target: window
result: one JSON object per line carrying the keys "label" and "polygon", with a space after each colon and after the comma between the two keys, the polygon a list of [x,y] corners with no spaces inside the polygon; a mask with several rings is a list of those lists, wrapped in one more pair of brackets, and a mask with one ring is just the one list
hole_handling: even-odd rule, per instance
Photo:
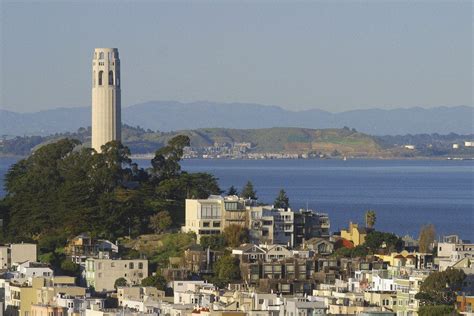
{"label": "window", "polygon": [[103,77],[103,71],[101,71],[103,70],[99,71],[98,80],[98,85],[100,86],[102,85]]}
{"label": "window", "polygon": [[138,267],[139,269],[143,269],[143,264],[141,261],[139,264],[138,262]]}
{"label": "window", "polygon": [[109,85],[113,85],[114,84],[113,80],[114,82],[113,77],[113,71],[109,71],[108,78],[108,83]]}
{"label": "window", "polygon": [[220,206],[218,205],[206,204],[208,205],[205,204],[201,205],[201,218],[219,218],[221,217],[221,213]]}
{"label": "window", "polygon": [[102,59],[100,60],[104,59],[104,52],[100,52],[99,55],[99,59]]}
{"label": "window", "polygon": [[129,267],[130,269],[134,269],[134,263],[132,262],[130,262]]}
{"label": "window", "polygon": [[220,222],[213,222],[213,227],[220,227]]}
{"label": "window", "polygon": [[210,227],[210,223],[208,222],[203,222],[203,227]]}

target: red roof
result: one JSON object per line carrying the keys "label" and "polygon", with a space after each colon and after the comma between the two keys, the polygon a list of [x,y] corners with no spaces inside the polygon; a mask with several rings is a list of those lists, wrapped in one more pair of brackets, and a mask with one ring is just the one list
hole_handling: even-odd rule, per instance
{"label": "red roof", "polygon": [[335,247],[336,249],[344,247],[345,248],[351,249],[355,247],[354,246],[352,242],[348,240],[342,238],[338,240],[337,240],[335,244]]}

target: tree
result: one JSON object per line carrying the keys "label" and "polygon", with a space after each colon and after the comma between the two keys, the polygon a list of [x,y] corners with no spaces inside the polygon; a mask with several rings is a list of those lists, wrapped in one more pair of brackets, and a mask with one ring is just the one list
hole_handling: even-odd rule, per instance
{"label": "tree", "polygon": [[256,192],[251,181],[248,181],[242,190],[239,196],[245,199],[252,199],[257,200]]}
{"label": "tree", "polygon": [[150,222],[149,227],[157,234],[164,232],[165,230],[169,228],[172,223],[172,220],[170,215],[169,212],[165,211],[161,211],[151,216],[149,222]]}
{"label": "tree", "polygon": [[179,162],[183,156],[184,148],[190,145],[190,140],[188,136],[182,135],[178,135],[173,138],[169,141],[167,145],[159,149],[155,153],[155,157],[151,161],[152,169],[152,173],[155,180],[160,181],[166,179],[172,178],[178,176],[181,171],[181,166],[180,168]]}
{"label": "tree", "polygon": [[450,315],[455,316],[459,314],[455,312],[454,307],[455,306],[447,305],[435,305],[433,306],[420,306],[418,313],[419,316],[446,316]]}
{"label": "tree", "polygon": [[80,265],[77,264],[73,262],[69,259],[66,259],[61,262],[60,268],[64,275],[76,277],[79,277],[80,275]]}
{"label": "tree", "polygon": [[372,228],[375,226],[376,220],[376,214],[374,210],[367,210],[365,214],[366,227],[368,228]]}
{"label": "tree", "polygon": [[239,246],[243,243],[249,242],[248,241],[248,233],[249,235],[248,229],[239,225],[233,224],[231,224],[224,229],[223,234],[225,240],[227,245],[234,248]]}
{"label": "tree", "polygon": [[230,196],[235,196],[233,195],[237,196],[240,194],[238,194],[238,190],[232,185],[228,190],[227,195]]}
{"label": "tree", "polygon": [[223,250],[226,246],[226,240],[224,236],[225,235],[219,234],[217,235],[212,235],[202,236],[200,240],[200,243],[203,248],[209,248],[213,250]]}
{"label": "tree", "polygon": [[239,261],[237,258],[233,257],[229,254],[228,254],[219,258],[214,266],[214,273],[215,281],[217,285],[222,287],[231,282],[236,281],[241,279]]}
{"label": "tree", "polygon": [[353,248],[348,248],[342,247],[338,249],[334,252],[334,256],[339,257],[349,257],[353,258],[360,257],[365,257],[369,254],[368,253],[367,247],[362,246],[364,245],[360,245]]}
{"label": "tree", "polygon": [[372,253],[376,253],[383,247],[386,252],[399,251],[402,247],[402,240],[394,234],[390,233],[375,231],[375,230],[368,233],[366,237],[363,245],[369,249]]}
{"label": "tree", "polygon": [[161,275],[153,275],[147,277],[142,280],[141,285],[145,287],[154,287],[160,290],[166,290],[167,286],[167,283],[165,278]]}
{"label": "tree", "polygon": [[430,252],[430,250],[434,241],[435,237],[435,229],[434,225],[430,224],[429,225],[425,225],[421,227],[419,238],[419,250],[421,253],[425,253]]}
{"label": "tree", "polygon": [[114,284],[114,288],[117,289],[119,287],[124,287],[128,286],[128,283],[126,279],[122,277],[121,277],[117,279],[116,280]]}
{"label": "tree", "polygon": [[279,193],[274,202],[274,207],[277,208],[281,208],[287,210],[289,207],[289,199],[286,193],[282,188],[279,192]]}
{"label": "tree", "polygon": [[457,292],[462,289],[464,279],[466,278],[466,274],[461,270],[452,268],[448,268],[447,270],[440,272],[437,271],[430,274],[423,282],[420,287],[420,292],[416,294],[415,298],[420,300],[421,305],[453,305],[456,301]]}

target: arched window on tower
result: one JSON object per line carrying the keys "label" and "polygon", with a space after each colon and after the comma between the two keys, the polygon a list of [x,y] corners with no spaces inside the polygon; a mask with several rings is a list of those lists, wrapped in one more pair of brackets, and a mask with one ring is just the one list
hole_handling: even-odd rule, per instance
{"label": "arched window on tower", "polygon": [[98,80],[98,85],[100,86],[102,85],[103,75],[103,71],[101,71],[103,70],[99,71]]}
{"label": "arched window on tower", "polygon": [[113,71],[109,71],[108,76],[108,83],[109,85],[113,85],[114,84],[113,81]]}
{"label": "arched window on tower", "polygon": [[100,60],[104,59],[104,52],[100,52],[99,55],[99,59],[102,59]]}

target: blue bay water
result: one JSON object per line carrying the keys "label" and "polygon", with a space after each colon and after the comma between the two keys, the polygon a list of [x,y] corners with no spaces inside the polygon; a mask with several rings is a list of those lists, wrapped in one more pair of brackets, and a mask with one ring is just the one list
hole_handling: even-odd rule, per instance
{"label": "blue bay water", "polygon": [[[183,170],[191,172],[209,172],[216,176],[223,191],[232,185],[240,189],[248,180],[252,181],[262,202],[271,203],[281,188],[286,190],[293,208],[309,207],[316,210],[329,213],[331,221],[332,231],[345,227],[350,220],[362,223],[365,210],[374,209],[377,214],[376,229],[393,232],[402,235],[409,234],[416,237],[422,224],[431,223],[435,225],[438,235],[458,233],[462,238],[474,240],[474,161],[395,160],[203,160],[186,160],[182,162]],[[0,176],[2,180],[8,166],[16,160],[9,158],[0,158]],[[149,166],[149,161],[139,160],[139,164],[144,167]]]}

